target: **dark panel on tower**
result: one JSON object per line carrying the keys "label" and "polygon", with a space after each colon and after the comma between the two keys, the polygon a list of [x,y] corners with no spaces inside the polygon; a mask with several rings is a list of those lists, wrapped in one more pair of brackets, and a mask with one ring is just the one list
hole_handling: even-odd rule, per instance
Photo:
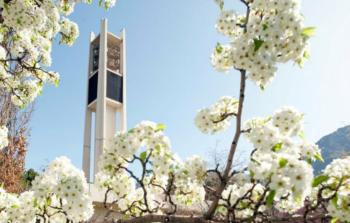
{"label": "dark panel on tower", "polygon": [[93,72],[97,70],[98,69],[99,61],[99,46],[97,45],[98,46],[94,46],[92,52],[92,70]]}
{"label": "dark panel on tower", "polygon": [[97,93],[98,79],[98,72],[96,72],[93,76],[89,78],[88,95],[88,104],[89,104],[94,101],[97,97]]}
{"label": "dark panel on tower", "polygon": [[113,73],[109,71],[107,71],[107,97],[114,100],[122,103],[123,101],[123,78],[119,75]]}

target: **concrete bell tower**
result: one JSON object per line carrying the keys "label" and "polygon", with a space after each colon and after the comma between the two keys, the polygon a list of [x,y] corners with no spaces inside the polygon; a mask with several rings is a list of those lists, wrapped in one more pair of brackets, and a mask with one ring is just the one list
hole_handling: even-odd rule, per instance
{"label": "concrete bell tower", "polygon": [[[108,32],[106,19],[101,21],[101,29],[100,33],[97,37],[92,32],[90,38],[89,67],[88,65],[86,110],[85,117],[83,160],[83,168],[88,182],[94,182],[94,177],[98,170],[98,165],[97,163],[105,145],[107,140],[113,137],[116,131],[125,131],[126,126],[126,52],[125,29],[121,31],[120,37]],[[95,131],[92,133],[92,128],[93,114],[95,114]],[[94,148],[92,146],[92,140],[94,140]],[[91,165],[92,156],[93,155],[93,165]],[[94,153],[92,153],[92,149],[94,149]]]}

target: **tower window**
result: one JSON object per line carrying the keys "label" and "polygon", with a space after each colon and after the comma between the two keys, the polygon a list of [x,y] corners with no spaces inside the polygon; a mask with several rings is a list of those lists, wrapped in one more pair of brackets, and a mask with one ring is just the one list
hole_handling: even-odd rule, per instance
{"label": "tower window", "polygon": [[123,78],[119,75],[112,73],[114,72],[107,71],[107,97],[114,100],[122,103],[123,101]]}
{"label": "tower window", "polygon": [[99,46],[94,46],[92,54],[92,70],[94,71],[98,69],[99,63]]}
{"label": "tower window", "polygon": [[97,74],[95,74],[91,77],[90,77],[88,85],[88,104],[89,104],[94,101],[97,97],[97,93],[98,79],[98,72],[95,73]]}

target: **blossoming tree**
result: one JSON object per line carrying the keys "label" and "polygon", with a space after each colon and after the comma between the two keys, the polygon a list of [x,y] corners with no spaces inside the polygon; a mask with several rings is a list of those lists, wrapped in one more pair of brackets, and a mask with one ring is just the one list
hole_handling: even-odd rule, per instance
{"label": "blossoming tree", "polygon": [[[99,172],[96,177],[97,184],[105,192],[105,206],[109,213],[116,212],[121,217],[106,220],[123,223],[168,222],[204,223],[215,222],[311,222],[315,220],[328,220],[344,222],[350,219],[350,158],[336,159],[318,176],[313,175],[312,163],[316,160],[322,160],[321,152],[316,145],[307,141],[303,133],[303,114],[291,107],[282,107],[268,117],[254,118],[246,121],[242,120],[246,81],[252,81],[262,89],[266,88],[276,74],[278,64],[293,61],[301,66],[308,57],[308,41],[314,32],[314,28],[303,26],[303,19],[299,9],[300,0],[238,0],[247,8],[243,16],[226,9],[223,0],[215,0],[221,11],[216,27],[219,32],[229,38],[229,44],[216,44],[211,61],[214,68],[225,73],[235,69],[240,75],[240,88],[237,99],[230,96],[221,97],[217,102],[207,108],[201,109],[195,118],[195,123],[199,130],[206,134],[213,134],[225,130],[233,122],[236,128],[226,162],[222,168],[217,167],[210,169],[200,157],[195,156],[183,161],[172,152],[169,140],[164,133],[165,125],[146,121],[142,122],[127,132],[117,133],[104,150],[99,163]],[[91,201],[87,193],[87,186],[82,172],[73,167],[65,157],[55,159],[45,172],[34,180],[32,190],[18,195],[12,195],[0,190],[0,222],[78,222],[87,220],[93,213]],[[241,136],[248,138],[252,145],[252,151],[247,168],[233,169],[235,153]],[[62,42],[69,43],[76,29],[71,25],[67,25],[71,28],[63,28]],[[13,78],[5,69],[12,60],[6,61],[13,47],[4,48],[4,68],[8,77]],[[23,94],[15,88],[7,87],[14,94],[14,102],[20,105],[27,104],[19,102]],[[25,90],[24,102],[30,102],[35,96],[36,90]],[[25,73],[34,81],[39,81],[44,73]],[[69,12],[71,1],[61,1],[56,8],[63,3],[69,5],[61,8],[62,12]],[[0,131],[1,138],[0,145],[6,145],[6,129]],[[205,183],[209,176],[218,182],[214,187]],[[12,7],[20,7],[3,2],[4,12]],[[54,80],[51,72],[44,74],[45,80]],[[40,50],[40,63],[47,61]],[[12,19],[11,26],[16,26],[16,20]],[[66,20],[62,20],[60,24],[64,26]],[[18,67],[22,61],[16,60]],[[25,61],[23,70],[27,70]],[[2,16],[5,24],[6,16]]]}
{"label": "blossoming tree", "polygon": [[[59,84],[59,74],[48,69],[51,63],[51,47],[54,40],[59,38],[60,43],[71,46],[79,35],[78,26],[67,18],[73,11],[76,3],[91,3],[91,0],[0,0],[0,89],[10,94],[12,103],[19,107],[25,107],[35,99],[46,83]],[[31,190],[18,195],[8,193],[0,187],[0,223],[50,222],[78,222],[88,220],[93,212],[92,203],[88,193],[87,185],[83,173],[72,165],[68,159],[61,157],[52,162],[41,176],[35,178]],[[9,142],[7,125],[6,120],[1,120],[0,133],[0,149],[8,147]],[[98,4],[103,5],[106,9],[114,5],[115,0],[100,0]]]}
{"label": "blossoming tree", "polygon": [[[328,166],[321,176],[313,177],[312,161],[323,160],[318,146],[306,140],[303,133],[303,114],[291,107],[282,107],[269,117],[254,118],[243,123],[242,117],[245,94],[246,81],[252,81],[264,90],[276,74],[278,64],[293,61],[302,67],[308,56],[308,41],[314,32],[314,28],[303,26],[303,18],[299,9],[300,0],[239,0],[246,8],[244,15],[237,15],[234,11],[225,9],[223,0],[215,0],[221,11],[216,26],[217,31],[229,38],[229,44],[217,44],[211,58],[212,65],[217,71],[227,72],[233,69],[240,73],[240,89],[237,99],[226,95],[209,107],[199,110],[195,120],[196,125],[204,134],[213,134],[224,130],[235,120],[236,129],[223,171],[218,167],[208,170],[206,164],[199,156],[194,156],[183,162],[171,152],[169,140],[164,134],[164,126],[150,122],[143,122],[126,133],[118,133],[109,146],[105,148],[100,164],[100,171],[97,176],[100,187],[106,189],[106,205],[110,210],[124,214],[118,222],[307,222],[317,219],[331,219],[345,221],[349,219],[350,210],[349,191],[350,158],[336,160]],[[238,143],[242,135],[250,141],[253,149],[248,167],[241,169],[233,169],[233,162]],[[205,184],[205,179],[212,174],[219,183],[213,188]],[[142,171],[137,175],[129,166],[138,162]]]}

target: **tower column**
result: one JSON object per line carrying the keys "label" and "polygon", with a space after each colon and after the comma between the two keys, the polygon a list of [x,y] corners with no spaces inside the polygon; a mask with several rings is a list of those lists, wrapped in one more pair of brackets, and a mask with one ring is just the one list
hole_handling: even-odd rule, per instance
{"label": "tower column", "polygon": [[90,182],[90,168],[91,150],[91,125],[92,113],[91,111],[87,109],[85,116],[85,120],[84,139],[83,158],[83,170],[86,175],[87,182]]}
{"label": "tower column", "polygon": [[121,71],[123,75],[123,87],[122,92],[123,96],[123,100],[120,118],[120,131],[125,132],[127,127],[126,110],[127,102],[126,95],[127,97],[126,86],[127,86],[126,82],[127,76],[126,63],[126,34],[125,29],[123,29],[121,34],[122,36],[122,41],[121,56],[122,54],[121,61]]}
{"label": "tower column", "polygon": [[[88,183],[89,181],[90,183],[90,179],[91,153],[91,142],[92,112],[88,107],[89,102],[88,101],[88,97],[87,95],[86,105],[85,120],[84,133],[84,137],[83,158],[83,170]],[[88,96],[89,89],[89,85],[90,67],[92,66],[92,62],[90,59],[88,64],[87,85],[87,94]],[[95,36],[93,32],[91,32],[90,37],[90,44],[94,40]],[[91,56],[91,52],[92,50],[90,45],[89,49],[89,59]]]}
{"label": "tower column", "polygon": [[95,129],[96,133],[95,146],[94,169],[94,176],[98,171],[98,161],[102,153],[104,147],[104,143],[106,138],[106,97],[106,78],[107,66],[106,68],[107,60],[107,22],[104,18],[101,23],[100,43],[99,54],[99,62],[98,83],[97,92],[96,115],[96,125]]}

